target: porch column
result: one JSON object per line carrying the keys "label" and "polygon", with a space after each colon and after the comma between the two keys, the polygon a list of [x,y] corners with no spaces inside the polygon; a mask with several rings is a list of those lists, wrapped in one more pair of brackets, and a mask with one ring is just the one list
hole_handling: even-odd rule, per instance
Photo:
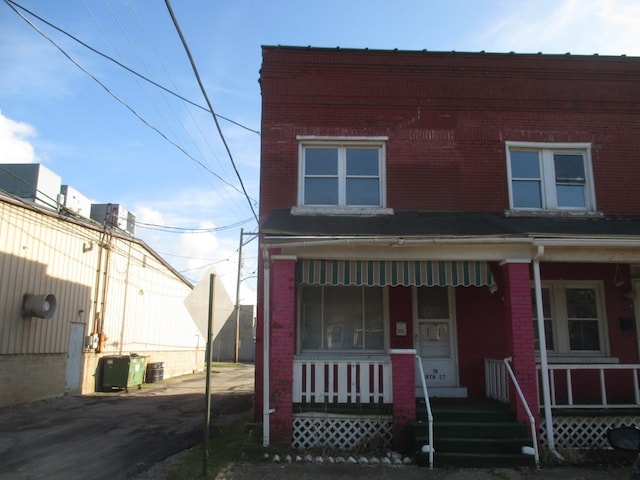
{"label": "porch column", "polygon": [[416,349],[391,349],[390,353],[392,364],[393,417],[393,446],[396,451],[406,451],[410,446],[410,425],[416,418],[415,379],[415,363]]}
{"label": "porch column", "polygon": [[270,383],[270,408],[274,411],[270,416],[270,436],[272,444],[276,445],[291,446],[293,427],[292,422],[292,394],[293,360],[295,349],[295,273],[296,258],[289,256],[272,256],[271,270],[270,349],[269,367]]}
{"label": "porch column", "polygon": [[[530,277],[530,260],[514,260],[501,263],[504,281],[504,299],[505,317],[507,321],[507,350],[511,355],[513,369],[524,396],[537,422],[538,416],[537,375],[536,370]],[[510,391],[510,400],[511,408],[516,411],[518,420],[528,422],[528,416],[513,386]]]}

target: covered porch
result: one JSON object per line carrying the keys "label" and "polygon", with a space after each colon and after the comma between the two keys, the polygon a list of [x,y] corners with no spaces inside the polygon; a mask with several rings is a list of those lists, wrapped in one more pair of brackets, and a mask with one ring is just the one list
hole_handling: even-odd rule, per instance
{"label": "covered porch", "polygon": [[[279,443],[289,443],[298,449],[324,445],[349,450],[364,444],[379,444],[405,451],[410,447],[410,426],[416,417],[416,397],[445,396],[455,391],[455,396],[467,396],[467,390],[458,371],[458,350],[456,334],[456,290],[476,290],[475,296],[463,296],[471,309],[479,310],[483,299],[494,297],[495,284],[491,266],[485,261],[448,260],[430,261],[403,260],[399,261],[310,259],[275,254],[270,259],[271,295],[276,287],[289,295],[289,300],[271,301],[271,310],[283,308],[288,301],[296,307],[290,318],[291,330],[280,323],[283,315],[271,315],[271,352],[292,352],[287,362],[271,354],[272,385],[278,385],[276,396],[271,388],[270,419],[273,426],[276,416],[285,419],[286,410],[275,407],[275,398],[291,412]],[[343,288],[351,288],[357,297],[362,288],[363,316],[375,319],[370,323],[345,302],[336,307],[321,302]],[[420,353],[420,347],[439,343],[433,363]],[[369,288],[380,289],[380,317],[374,306],[375,295],[367,293]],[[514,269],[512,263],[497,267],[506,272]],[[279,383],[291,378],[288,391]],[[351,297],[340,294],[337,298],[344,302]],[[352,317],[363,323],[353,327]],[[427,373],[420,371],[427,363],[430,369]],[[290,367],[290,376],[279,371]],[[277,438],[272,429],[270,441]]]}
{"label": "covered porch", "polygon": [[[612,408],[621,384],[631,385],[623,400],[634,409],[635,396],[631,368],[640,361],[637,308],[640,255],[638,239],[625,236],[630,224],[602,219],[576,219],[511,217],[503,214],[395,214],[388,217],[333,217],[324,220],[325,236],[318,236],[318,219],[281,212],[275,215],[263,243],[262,290],[256,392],[263,402],[257,409],[265,426],[264,444],[294,444],[294,420],[312,414],[335,423],[322,424],[340,430],[340,423],[376,414],[375,422],[385,423],[384,436],[397,448],[411,448],[409,426],[416,417],[416,397],[442,397],[453,391],[476,399],[493,398],[486,384],[485,359],[509,359],[525,401],[521,401],[510,380],[500,384],[508,393],[499,395],[520,422],[529,423],[528,409],[534,416],[535,434],[543,446],[558,440],[562,427],[554,423],[566,409],[571,394],[577,412],[586,388],[596,385],[597,392],[606,392],[604,409],[622,411]],[[345,319],[339,319],[340,301],[327,307],[326,298],[354,298],[351,293],[342,296],[342,288],[361,292],[363,309],[375,297],[381,315],[357,332],[346,325],[356,316],[352,304]],[[306,322],[314,310],[325,323],[312,336]],[[426,362],[415,362],[425,345],[442,347]],[[593,378],[584,377],[583,364],[592,367]],[[446,366],[437,357],[449,354],[452,361]],[[356,424],[345,431],[365,431],[367,427]],[[599,366],[605,366],[603,387],[600,382]],[[428,393],[422,395],[421,378],[426,380]],[[577,312],[575,306],[586,307],[588,314]],[[426,367],[424,374],[418,374],[418,365]],[[421,311],[421,301],[432,307]],[[621,365],[610,373],[608,366]],[[391,233],[405,231],[406,237]]]}

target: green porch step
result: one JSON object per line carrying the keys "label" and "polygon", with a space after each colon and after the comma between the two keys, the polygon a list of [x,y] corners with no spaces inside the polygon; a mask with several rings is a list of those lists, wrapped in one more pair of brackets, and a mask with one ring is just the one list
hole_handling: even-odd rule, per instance
{"label": "green porch step", "polygon": [[[434,462],[436,466],[495,467],[535,466],[534,456],[521,453],[523,447],[532,447],[529,424],[517,422],[515,415],[506,405],[492,400],[482,399],[433,399],[431,403],[434,420],[434,445],[435,449]],[[424,401],[420,400],[417,406],[418,420],[412,423],[412,433],[419,464],[428,464],[428,455],[420,452],[422,445],[428,445],[428,424],[424,408]]]}
{"label": "green porch step", "polygon": [[[535,467],[534,457],[520,454],[495,454],[491,455],[481,454],[440,453],[436,452],[435,461],[436,466],[443,466],[473,468],[507,468],[530,467]],[[424,460],[419,460],[419,464],[425,464]]]}

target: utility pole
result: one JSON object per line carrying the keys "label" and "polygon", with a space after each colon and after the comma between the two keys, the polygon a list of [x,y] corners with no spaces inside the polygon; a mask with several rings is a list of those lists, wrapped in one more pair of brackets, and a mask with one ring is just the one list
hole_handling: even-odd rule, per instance
{"label": "utility pole", "polygon": [[258,235],[255,233],[245,233],[243,228],[241,228],[238,255],[237,285],[236,288],[235,317],[235,339],[234,362],[239,363],[239,349],[240,315],[240,293],[241,273],[243,254],[244,238],[245,234],[254,237],[246,243],[248,243]]}
{"label": "utility pole", "polygon": [[236,285],[235,320],[235,339],[234,360],[235,364],[239,362],[239,341],[240,319],[240,292],[241,274],[242,262],[243,244],[244,230],[245,229],[241,228],[240,233],[240,238],[238,254],[237,287]]}
{"label": "utility pole", "polygon": [[211,413],[211,369],[213,344],[212,340],[213,336],[213,312],[214,294],[215,274],[210,274],[209,302],[208,319],[208,327],[206,349],[206,376],[205,399],[204,425],[203,454],[203,466],[202,475],[206,478],[208,474],[209,444],[210,417]]}

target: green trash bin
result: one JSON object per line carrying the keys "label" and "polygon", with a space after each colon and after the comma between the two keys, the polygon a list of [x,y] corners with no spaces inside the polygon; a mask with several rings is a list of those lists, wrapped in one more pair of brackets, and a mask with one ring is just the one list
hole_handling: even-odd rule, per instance
{"label": "green trash bin", "polygon": [[107,391],[116,389],[120,389],[128,390],[129,387],[136,386],[140,389],[144,379],[146,357],[131,355],[123,356],[105,356],[103,359],[103,371],[102,390]]}

